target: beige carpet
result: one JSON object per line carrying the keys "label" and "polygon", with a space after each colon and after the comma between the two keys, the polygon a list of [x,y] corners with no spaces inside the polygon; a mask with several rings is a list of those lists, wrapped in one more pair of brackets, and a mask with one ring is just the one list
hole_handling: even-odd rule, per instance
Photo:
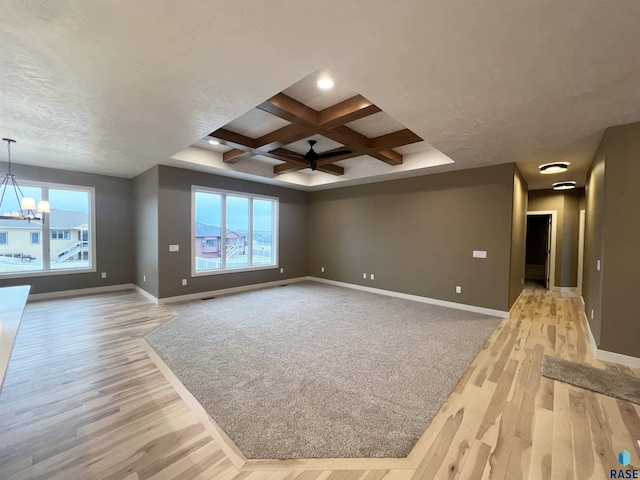
{"label": "beige carpet", "polygon": [[245,454],[249,458],[403,457],[407,455],[500,320],[478,314],[311,282],[300,283],[175,305],[178,317],[147,336],[148,341],[182,382]]}
{"label": "beige carpet", "polygon": [[565,360],[544,355],[541,372],[543,376],[579,387],[638,404],[640,404],[640,378],[626,374],[598,369],[589,365]]}

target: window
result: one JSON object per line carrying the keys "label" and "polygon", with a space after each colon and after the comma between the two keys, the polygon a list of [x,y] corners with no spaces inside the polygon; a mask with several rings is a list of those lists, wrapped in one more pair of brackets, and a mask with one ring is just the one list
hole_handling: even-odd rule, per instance
{"label": "window", "polygon": [[51,230],[51,239],[69,240],[70,238],[70,234],[71,234],[70,230]]}
{"label": "window", "polygon": [[277,229],[278,199],[274,198],[193,186],[192,191],[193,221],[193,261],[192,274],[202,275],[241,270],[248,270],[277,267]]}
{"label": "window", "polygon": [[[33,183],[21,181],[21,187],[25,196],[33,197],[37,203],[41,200],[49,200],[52,211],[46,215],[45,222],[35,221],[0,220],[0,275],[28,276],[45,274],[95,271],[95,240],[93,220],[94,216],[94,189],[90,187],[82,187]],[[5,198],[7,211],[19,210],[18,200]],[[12,244],[7,243],[10,235]],[[6,234],[3,243],[2,233]]]}
{"label": "window", "polygon": [[1,232],[0,233],[0,245],[7,245],[8,243],[8,232],[4,231],[3,231]]}

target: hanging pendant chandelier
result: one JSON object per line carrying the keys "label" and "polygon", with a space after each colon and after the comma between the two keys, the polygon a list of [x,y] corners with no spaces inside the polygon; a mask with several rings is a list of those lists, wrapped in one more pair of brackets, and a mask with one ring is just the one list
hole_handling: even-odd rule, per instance
{"label": "hanging pendant chandelier", "polygon": [[[35,200],[33,197],[25,197],[16,180],[14,175],[11,171],[11,145],[15,140],[3,137],[3,141],[7,142],[8,160],[8,170],[0,184],[0,219],[5,220],[26,220],[30,222],[31,220],[44,221],[44,214],[50,212],[49,202],[45,200],[41,200],[36,207]],[[4,212],[2,206],[8,194],[7,201],[8,197],[15,196],[20,211],[10,212]]]}

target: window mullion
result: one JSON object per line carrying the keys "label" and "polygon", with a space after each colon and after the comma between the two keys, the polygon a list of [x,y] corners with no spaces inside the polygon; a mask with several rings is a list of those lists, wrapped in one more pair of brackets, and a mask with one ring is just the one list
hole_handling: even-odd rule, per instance
{"label": "window mullion", "polygon": [[248,266],[253,266],[253,207],[253,203],[254,199],[250,197],[249,200],[249,218],[248,241],[248,246],[249,250],[248,255]]}
{"label": "window mullion", "polygon": [[226,230],[227,232],[226,223],[226,203],[227,195],[221,195],[221,241],[221,268],[222,270],[226,269],[226,264],[227,256],[226,249],[227,251],[226,238]]}
{"label": "window mullion", "polygon": [[[43,270],[47,271],[51,270],[50,257],[50,228],[51,214],[48,215],[48,221],[44,221],[45,215],[43,212],[42,216],[43,220],[42,225],[42,240]],[[49,201],[49,188],[43,187],[41,191],[43,200]]]}

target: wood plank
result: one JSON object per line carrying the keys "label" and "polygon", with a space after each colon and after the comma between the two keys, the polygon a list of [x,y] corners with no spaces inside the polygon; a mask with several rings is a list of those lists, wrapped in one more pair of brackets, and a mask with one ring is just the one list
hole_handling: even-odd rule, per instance
{"label": "wood plank", "polygon": [[640,455],[640,406],[539,377],[541,355],[554,354],[570,359],[580,359],[603,368],[640,374],[635,370],[597,361],[587,347],[580,302],[576,296],[528,288],[514,309],[512,319],[502,320],[406,459],[358,459],[244,460],[241,452],[225,449],[221,436],[202,415],[195,415],[193,403],[179,395],[180,386],[170,383],[140,338],[175,315],[168,306],[153,305],[137,293],[127,292],[27,303],[0,398],[0,478],[9,480],[30,479],[104,478],[300,480],[392,480],[456,478],[510,479],[605,478],[610,468],[617,468],[616,453],[623,448]]}

